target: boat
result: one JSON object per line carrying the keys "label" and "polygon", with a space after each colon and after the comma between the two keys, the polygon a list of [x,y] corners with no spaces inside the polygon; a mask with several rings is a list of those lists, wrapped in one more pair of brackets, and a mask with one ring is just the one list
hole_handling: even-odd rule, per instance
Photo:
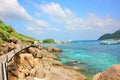
{"label": "boat", "polygon": [[120,40],[114,40],[110,39],[112,40],[104,40],[100,42],[100,45],[109,45],[120,44]]}

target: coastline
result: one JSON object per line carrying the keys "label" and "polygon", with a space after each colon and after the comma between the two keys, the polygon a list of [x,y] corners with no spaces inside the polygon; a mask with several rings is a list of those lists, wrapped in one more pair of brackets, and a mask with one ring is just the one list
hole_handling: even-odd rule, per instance
{"label": "coastline", "polygon": [[58,52],[62,50],[61,49],[48,46],[49,47],[44,47],[40,45],[39,46],[35,46],[31,47],[26,50],[21,50],[23,51],[18,54],[20,55],[17,55],[17,61],[16,59],[17,66],[15,70],[14,67],[14,59],[11,60],[8,64],[8,79],[11,80],[57,80],[55,79],[60,80],[87,80],[87,77],[86,77],[82,74],[78,72],[73,69],[68,67],[69,66],[64,65],[60,62],[56,60],[56,56],[52,53],[54,52]]}
{"label": "coastline", "polygon": [[[26,49],[21,51],[17,57],[17,61],[16,59],[17,66],[15,70],[14,67],[14,57],[8,64],[8,80],[57,80],[55,79],[59,78],[63,80],[69,79],[70,80],[99,80],[98,78],[101,78],[99,74],[101,74],[104,78],[106,77],[104,75],[108,74],[113,77],[111,74],[106,72],[106,70],[103,70],[103,72],[99,71],[99,72],[91,76],[91,75],[83,73],[82,70],[85,70],[85,68],[77,66],[74,66],[74,64],[84,64],[84,63],[73,60],[72,62],[72,60],[66,64],[61,63],[57,58],[65,58],[64,55],[60,55],[59,53],[63,51],[61,49],[60,47],[58,48],[51,46],[43,46],[40,44],[41,45],[33,46],[32,46]],[[13,50],[13,49],[23,45],[23,44],[18,43],[16,44],[12,42],[2,45],[4,46],[4,50],[6,47],[6,50],[10,51]],[[119,64],[117,68],[116,66],[115,69],[117,71],[119,71],[119,66],[120,66]],[[111,73],[111,68],[109,69],[108,67],[108,69]],[[118,74],[116,71],[115,74]],[[81,58],[83,57],[81,56],[80,56]],[[112,73],[114,73],[113,71]],[[103,78],[102,80],[104,80]],[[114,66],[113,67],[114,69]],[[96,77],[97,76],[97,79]]]}

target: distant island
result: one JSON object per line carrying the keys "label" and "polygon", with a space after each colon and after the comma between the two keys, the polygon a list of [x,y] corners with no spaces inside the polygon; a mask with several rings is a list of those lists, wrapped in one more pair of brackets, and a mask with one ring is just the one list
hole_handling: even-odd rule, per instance
{"label": "distant island", "polygon": [[109,34],[105,34],[101,36],[98,40],[105,40],[109,39],[120,40],[120,30],[117,30],[117,31],[111,34],[107,33]]}

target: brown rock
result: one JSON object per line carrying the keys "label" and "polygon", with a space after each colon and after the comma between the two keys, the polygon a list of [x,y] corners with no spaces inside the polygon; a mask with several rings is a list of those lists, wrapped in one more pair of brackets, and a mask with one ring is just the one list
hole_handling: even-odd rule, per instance
{"label": "brown rock", "polygon": [[21,79],[25,79],[25,74],[19,71],[18,72],[18,78]]}
{"label": "brown rock", "polygon": [[11,80],[16,80],[14,76],[10,75],[8,75],[8,79]]}
{"label": "brown rock", "polygon": [[31,53],[34,57],[39,58],[46,57],[55,59],[56,58],[53,54],[49,52],[44,49],[40,50],[37,48],[29,47],[31,48],[28,48],[29,53]]}
{"label": "brown rock", "polygon": [[41,50],[45,48],[40,44],[40,46],[39,44],[37,48]]}
{"label": "brown rock", "polygon": [[34,78],[30,76],[29,76],[25,79],[28,80],[34,80]]}
{"label": "brown rock", "polygon": [[94,76],[93,80],[120,80],[120,64],[116,64],[118,65],[115,65],[100,73]]}
{"label": "brown rock", "polygon": [[96,74],[93,78],[93,80],[98,80],[99,76],[100,78],[101,73]]}
{"label": "brown rock", "polygon": [[15,45],[12,41],[11,43],[7,43],[3,45],[4,47],[4,51],[6,51],[6,53],[14,49],[15,49]]}
{"label": "brown rock", "polygon": [[23,67],[27,69],[29,69],[33,68],[34,64],[34,59],[32,55],[27,53],[25,54],[20,54],[20,65],[21,63]]}
{"label": "brown rock", "polygon": [[45,48],[48,50],[46,51],[53,52],[61,52],[63,51],[59,48],[54,47],[50,46],[49,46]]}
{"label": "brown rock", "polygon": [[35,77],[40,78],[44,78],[46,73],[46,72],[45,68],[41,67],[36,67],[36,73]]}
{"label": "brown rock", "polygon": [[14,37],[12,37],[7,40],[11,43],[12,42],[15,44],[17,44],[21,42],[19,41]]}
{"label": "brown rock", "polygon": [[[41,49],[41,50],[37,48],[31,47],[28,49],[29,55],[28,53],[20,54],[19,53],[19,57],[17,59],[17,68],[14,70],[11,68],[8,68],[9,74],[10,76],[14,76],[14,78],[16,77],[17,79],[16,80],[20,79],[23,80],[23,79],[26,80],[87,80],[87,78],[83,75],[82,74],[75,71],[76,70],[71,69],[64,65],[60,62],[55,60],[55,56],[51,53],[49,52],[45,49]],[[10,67],[10,65],[12,65],[12,61],[11,64],[8,65]],[[43,56],[42,57],[42,58],[39,57]]]}
{"label": "brown rock", "polygon": [[36,73],[36,69],[34,68],[30,70],[29,73],[30,77],[34,77]]}

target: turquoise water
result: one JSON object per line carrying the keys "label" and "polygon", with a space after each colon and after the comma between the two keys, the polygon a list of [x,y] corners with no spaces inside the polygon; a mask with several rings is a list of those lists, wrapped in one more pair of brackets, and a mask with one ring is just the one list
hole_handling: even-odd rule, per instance
{"label": "turquoise water", "polygon": [[119,64],[120,62],[120,44],[118,45],[119,44],[115,45],[101,45],[100,46],[99,41],[73,41],[72,43],[66,44],[55,44],[53,45],[60,48],[64,51],[61,54],[66,57],[62,58],[57,59],[62,62],[64,64],[70,65],[69,64],[68,62],[73,61],[77,63],[73,63],[72,66],[80,66],[85,68],[85,69],[81,71],[83,73],[89,75],[93,75],[106,69],[111,66],[115,64]]}

